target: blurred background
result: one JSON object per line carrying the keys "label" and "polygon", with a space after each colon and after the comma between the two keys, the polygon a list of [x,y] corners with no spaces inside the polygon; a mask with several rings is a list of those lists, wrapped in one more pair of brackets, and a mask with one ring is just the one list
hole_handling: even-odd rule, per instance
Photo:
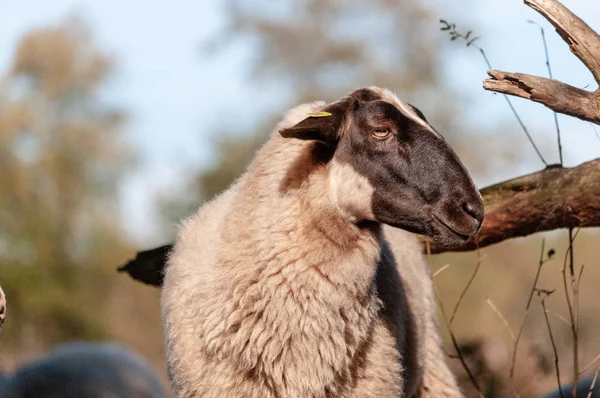
{"label": "blurred background", "polygon": [[[517,0],[345,0],[246,0],[163,1],[105,0],[0,0],[0,282],[9,302],[7,322],[0,336],[0,371],[8,372],[58,343],[73,340],[117,340],[148,357],[166,381],[158,289],[140,285],[114,269],[134,256],[136,251],[172,241],[177,221],[227,186],[241,171],[286,109],[309,100],[334,100],[361,86],[384,85],[419,108],[458,152],[480,187],[544,168],[502,97],[481,89],[487,66],[478,50],[440,30],[440,18],[455,24],[464,35],[471,30],[494,68],[546,76],[545,54],[538,26],[526,22],[530,19],[545,27],[554,78],[582,88],[595,89],[593,78],[543,18]],[[490,363],[480,367],[490,396],[503,396],[506,385],[484,372],[506,374],[513,344],[500,312],[514,333],[518,331],[539,260],[542,238],[557,254],[543,266],[540,287],[559,290],[547,300],[564,382],[573,378],[571,338],[560,274],[568,242],[565,230],[509,241],[480,251],[481,268],[462,303],[453,326],[457,337]],[[575,263],[587,266],[581,287],[580,360],[582,369],[600,353],[600,290],[596,288],[600,279],[598,231],[580,231],[575,242]],[[515,377],[521,396],[535,396],[555,385],[552,349],[539,300],[535,297],[523,335]],[[477,263],[478,253],[435,255],[433,269],[445,268],[434,278],[447,311],[452,308]],[[559,115],[566,167],[600,157],[600,127]],[[516,99],[512,100],[548,163],[559,162],[552,112],[540,105]],[[600,32],[600,2],[567,0],[562,3]]]}

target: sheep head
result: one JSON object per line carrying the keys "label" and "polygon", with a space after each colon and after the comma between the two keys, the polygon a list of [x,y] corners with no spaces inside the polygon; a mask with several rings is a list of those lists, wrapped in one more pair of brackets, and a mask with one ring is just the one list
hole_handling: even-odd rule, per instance
{"label": "sheep head", "polygon": [[469,174],[456,154],[443,138],[427,121],[421,112],[410,104],[401,101],[388,90],[372,87],[358,90],[338,101],[325,106],[320,112],[310,114],[296,125],[279,130],[280,136],[318,142],[332,152],[329,168],[330,195],[336,206],[354,221],[370,221],[379,222],[420,234],[428,235],[439,244],[451,247],[463,244],[480,229],[484,213],[483,200]]}

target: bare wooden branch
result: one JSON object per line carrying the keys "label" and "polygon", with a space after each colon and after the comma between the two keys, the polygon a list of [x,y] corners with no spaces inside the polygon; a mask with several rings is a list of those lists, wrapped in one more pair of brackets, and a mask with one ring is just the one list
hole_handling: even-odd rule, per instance
{"label": "bare wooden branch", "polygon": [[[529,99],[543,104],[556,112],[565,114],[595,123],[600,125],[600,88],[592,93],[555,80],[519,73],[512,73],[494,70],[488,72],[491,78],[484,80],[483,89]],[[571,50],[588,68],[596,81],[600,86],[600,36],[578,17],[556,0],[525,0],[525,4],[537,11],[543,16],[555,27],[557,32],[569,46]]]}
{"label": "bare wooden branch", "polygon": [[600,100],[597,94],[571,86],[556,80],[520,73],[512,73],[495,70],[491,70],[487,72],[491,78],[484,80],[483,87],[488,90],[528,99],[542,104],[554,111],[598,124],[600,124]]}
{"label": "bare wooden branch", "polygon": [[600,187],[598,183],[600,176],[600,158],[572,168],[550,167],[538,172],[487,187],[480,191],[484,199],[486,211],[481,231],[471,241],[459,248],[449,249],[432,244],[432,253],[439,253],[447,251],[467,251],[476,250],[476,240],[480,248],[512,238],[526,236],[539,232],[563,228],[594,227],[600,226]]}
{"label": "bare wooden branch", "polygon": [[[458,299],[454,307],[451,315],[449,321],[449,325],[451,326],[454,320],[461,303],[465,295],[470,287],[478,272],[482,263],[483,258],[479,250],[477,252],[477,262],[472,274],[469,280],[465,286]],[[427,251],[428,256],[431,254],[430,251]],[[432,264],[431,260],[429,260],[429,263]]]}
{"label": "bare wooden branch", "polygon": [[530,312],[529,312],[534,293],[535,293],[541,272],[542,267],[546,262],[550,260],[551,256],[549,253],[547,260],[544,260],[545,250],[545,238],[542,241],[541,251],[536,274],[534,280],[533,284],[526,306],[522,322],[520,327],[516,338],[514,342],[511,365],[509,373],[510,380],[513,381],[514,379],[514,372],[516,364],[516,358],[518,345],[524,329],[525,323],[527,320]]}
{"label": "bare wooden branch", "polygon": [[582,20],[557,0],[525,0],[524,3],[539,13],[553,25],[560,36],[569,46],[571,51],[583,62],[593,75],[596,81],[600,84],[600,36]]}
{"label": "bare wooden branch", "polygon": [[546,307],[545,302],[546,298],[550,296],[553,291],[544,291],[538,290],[538,295],[542,294],[544,296],[541,301],[541,303],[548,332],[553,350],[554,356],[554,362],[555,368],[558,387],[561,398],[565,398],[562,387],[560,374],[559,359],[558,353],[555,342],[549,319],[548,318],[548,311]]}

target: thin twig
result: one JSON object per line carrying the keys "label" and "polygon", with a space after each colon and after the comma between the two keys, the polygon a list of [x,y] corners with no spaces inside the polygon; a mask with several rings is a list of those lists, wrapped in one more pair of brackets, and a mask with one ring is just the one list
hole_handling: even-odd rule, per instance
{"label": "thin twig", "polygon": [[[471,371],[466,362],[456,339],[453,331],[452,326],[448,320],[443,304],[441,300],[440,295],[435,282],[432,277],[432,283],[437,303],[440,308],[440,311],[445,324],[458,357],[458,358],[466,372],[471,382],[475,388],[480,398],[484,398],[482,390]],[[431,269],[432,260],[431,262],[431,249],[430,240],[426,239],[426,244],[427,258]]]}
{"label": "thin twig", "polygon": [[569,327],[570,327],[570,322],[563,316],[557,312],[555,311],[550,311],[550,313],[556,317],[559,320]]}
{"label": "thin twig", "polygon": [[574,318],[573,307],[571,303],[571,299],[568,287],[567,278],[566,273],[567,261],[569,254],[572,250],[572,246],[571,229],[569,229],[569,247],[566,252],[562,270],[563,278],[563,284],[565,295],[565,299],[567,303],[569,314],[570,324],[573,331],[574,329],[575,322]]}
{"label": "thin twig", "polygon": [[569,246],[567,252],[569,260],[569,267],[572,293],[573,297],[572,300],[573,304],[571,304],[567,287],[566,263],[563,268],[563,279],[571,323],[571,328],[573,340],[573,359],[574,379],[573,383],[574,387],[571,396],[576,398],[579,378],[579,357],[578,353],[579,343],[578,333],[579,327],[579,302],[578,285],[576,281],[574,266],[574,244],[573,228],[569,228],[568,232],[569,240]]}
{"label": "thin twig", "polygon": [[450,268],[451,264],[445,264],[445,265],[441,267],[432,274],[433,279],[434,278],[436,277],[444,271],[449,268]]}
{"label": "thin twig", "polygon": [[537,285],[543,264],[545,263],[544,259],[545,249],[545,237],[542,241],[541,251],[539,260],[538,267],[531,291],[527,302],[526,309],[527,311],[530,307],[531,303],[535,289]]}
{"label": "thin twig", "polygon": [[598,369],[595,373],[592,382],[588,391],[587,398],[592,398],[592,395],[594,391],[594,389],[600,369]]}
{"label": "thin twig", "polygon": [[513,348],[511,365],[510,369],[509,374],[510,379],[513,380],[514,378],[514,372],[516,364],[516,357],[518,346],[522,333],[524,329],[524,326],[529,315],[529,309],[527,309],[525,313],[518,332],[516,339],[514,340],[514,344]]}
{"label": "thin twig", "polygon": [[515,117],[523,130],[534,149],[538,156],[545,166],[548,166],[548,164],[538,148],[528,130],[521,119],[509,98],[507,94],[503,94],[503,95]]}
{"label": "thin twig", "polygon": [[493,69],[489,60],[484,50],[480,47],[476,45],[474,47],[479,50],[482,56],[483,57],[486,64],[489,69]]}
{"label": "thin twig", "polygon": [[517,340],[512,329],[509,324],[507,320],[501,312],[494,304],[489,297],[485,300],[488,304],[500,319],[507,330],[510,336],[513,343]]}
{"label": "thin twig", "polygon": [[569,267],[570,273],[572,277],[575,275],[574,268],[574,262],[573,241],[573,228],[569,228],[568,232],[569,238],[569,247],[568,251],[569,255]]}
{"label": "thin twig", "polygon": [[[447,264],[439,269],[435,272],[432,272],[431,249],[431,242],[429,238],[425,236],[424,242],[425,240],[425,245],[428,257],[427,260],[429,264],[430,274],[430,278],[433,285],[434,283],[434,278],[442,271],[450,266],[450,264]],[[444,345],[442,345],[442,349],[445,355],[450,358],[458,358],[458,356],[450,353]],[[437,289],[436,292],[437,295]]]}
{"label": "thin twig", "polygon": [[[540,29],[542,39],[545,53],[546,60],[546,64],[548,71],[549,78],[553,79],[547,44],[545,36],[545,32],[543,27],[537,23],[531,20],[527,22],[537,25]],[[558,148],[560,165],[563,166],[563,157],[562,148],[560,127],[559,126],[557,112],[553,111],[554,118],[557,135]]]}
{"label": "thin twig", "polygon": [[580,267],[580,272],[578,277],[577,280],[577,287],[579,288],[581,281],[584,269],[585,269],[585,265],[582,265],[581,269]]}
{"label": "thin twig", "polygon": [[591,368],[594,364],[600,360],[600,354],[594,358],[591,362],[582,369],[581,369],[579,373],[580,375],[584,373]]}
{"label": "thin twig", "polygon": [[548,258],[544,261],[545,247],[545,238],[542,241],[540,257],[539,258],[538,266],[534,280],[527,303],[522,321],[516,339],[514,339],[514,344],[512,356],[511,367],[509,373],[511,381],[514,379],[514,372],[516,364],[516,356],[519,342],[527,319],[529,315],[529,311],[531,304],[532,299],[538,283],[541,272],[542,266],[550,259],[551,253],[549,252]]}
{"label": "thin twig", "polygon": [[[527,128],[514,107],[508,95],[506,94],[502,94],[512,112],[529,141],[540,159],[545,166],[549,166],[547,162],[541,153],[541,152],[535,143],[532,137]],[[486,55],[485,54],[484,50],[479,47],[475,46],[480,51],[484,58],[490,70],[493,69]]]}
{"label": "thin twig", "polygon": [[600,135],[596,129],[595,125],[593,123],[589,122],[587,123],[591,126],[592,126],[594,132],[596,137],[597,137],[599,141],[600,139]]}
{"label": "thin twig", "polygon": [[445,323],[449,333],[452,343],[460,361],[468,376],[471,382],[476,389],[480,397],[483,398],[484,396],[480,387],[470,369],[467,364],[461,351],[452,328],[452,326],[449,322],[447,317],[436,286],[434,283],[434,288],[437,300],[441,311],[442,317]]}
{"label": "thin twig", "polygon": [[[573,287],[574,295],[575,306],[576,326],[577,335],[579,338],[580,305],[579,299],[580,285],[582,277],[585,267],[583,264],[580,269],[579,275],[576,282],[574,282],[574,289]],[[579,367],[579,363],[577,358],[577,366],[574,371],[577,372]],[[578,347],[573,348],[578,351]]]}
{"label": "thin twig", "polygon": [[[570,327],[573,339],[573,350],[574,388],[572,393],[572,397],[576,397],[578,387],[577,386],[579,379],[579,368],[578,353],[579,341],[578,334],[579,326],[578,313],[579,301],[578,286],[575,278],[574,261],[574,241],[580,231],[579,227],[573,235],[573,228],[569,228],[568,232],[569,238],[569,246],[565,255],[562,272],[563,276],[563,286],[565,294],[565,298],[569,312]],[[573,297],[571,297],[568,286],[567,277],[567,261],[569,261],[569,267],[572,293]]]}
{"label": "thin twig", "polygon": [[[489,60],[485,52],[481,47],[474,43],[479,37],[471,38],[471,30],[465,35],[463,35],[456,30],[455,24],[450,24],[443,20],[439,20],[444,26],[440,29],[448,31],[452,41],[459,39],[465,39],[467,47],[472,47],[479,50],[489,70],[493,69]],[[527,128],[514,107],[508,95],[502,94],[518,122],[538,156],[545,166],[548,166],[548,164],[535,143]]]}
{"label": "thin twig", "polygon": [[468,282],[461,293],[454,307],[449,321],[450,325],[453,323],[455,316],[462,301],[466,293],[471,285],[477,274],[483,260],[480,253],[480,249],[477,249],[477,263],[473,272]]}
{"label": "thin twig", "polygon": [[561,380],[560,376],[559,359],[557,350],[552,331],[545,303],[545,299],[551,294],[547,292],[541,292],[546,295],[542,298],[541,303],[543,310],[546,323],[550,338],[553,350],[555,363],[556,374],[559,391],[561,398],[564,398],[564,393],[563,395]]}

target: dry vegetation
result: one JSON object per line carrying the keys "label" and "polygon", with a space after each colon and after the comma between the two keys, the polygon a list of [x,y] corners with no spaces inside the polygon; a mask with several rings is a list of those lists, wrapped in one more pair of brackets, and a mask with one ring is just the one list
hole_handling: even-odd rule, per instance
{"label": "dry vegetation", "polygon": [[[0,80],[0,281],[9,301],[8,317],[0,336],[0,372],[10,371],[23,361],[37,357],[50,346],[64,341],[84,339],[114,339],[126,342],[152,359],[162,369],[163,355],[157,292],[142,286],[132,286],[115,275],[112,266],[133,250],[118,220],[118,211],[114,198],[125,170],[132,166],[131,153],[122,140],[124,111],[102,101],[100,92],[111,74],[113,60],[96,46],[85,26],[80,21],[70,20],[63,24],[34,30],[24,36],[17,47],[10,67]],[[142,309],[136,306],[145,303]]]}
{"label": "dry vegetation", "polygon": [[[535,232],[568,227],[568,238],[563,261],[550,284],[540,285],[540,278],[545,264],[551,261],[557,252],[554,248],[547,250],[543,239],[537,268],[521,319],[515,329],[489,297],[485,300],[501,323],[510,339],[504,339],[504,358],[512,358],[501,363],[502,351],[489,354],[489,346],[497,343],[483,339],[465,346],[471,357],[478,351],[475,364],[470,364],[478,370],[480,381],[475,377],[459,346],[455,343],[456,354],[477,395],[489,394],[492,389],[495,396],[537,396],[541,391],[535,391],[535,382],[548,375],[547,357],[527,369],[520,369],[521,375],[527,375],[529,380],[518,383],[516,375],[519,344],[528,319],[534,310],[532,303],[535,295],[540,304],[551,350],[555,377],[554,384],[559,390],[559,396],[578,396],[577,387],[570,391],[563,391],[565,368],[569,369],[566,381],[572,381],[576,387],[584,372],[592,372],[595,381],[600,368],[597,363],[600,354],[587,359],[589,363],[581,368],[581,352],[593,355],[594,349],[582,349],[581,308],[595,301],[582,300],[582,279],[586,265],[575,261],[575,242],[581,227],[596,226],[600,219],[596,202],[600,198],[597,181],[598,172],[596,160],[571,169],[562,168],[562,164],[528,176],[513,180],[482,190],[482,194],[486,195],[486,224],[471,246],[482,246],[511,237],[528,235]],[[489,71],[491,78],[484,82],[483,88],[540,102],[555,111],[556,130],[558,138],[560,158],[562,163],[561,137],[556,112],[564,113],[599,124],[600,112],[597,101],[600,91],[586,92],[555,80],[521,74]],[[574,53],[586,66],[600,85],[600,36],[581,20],[556,0],[524,0],[527,4],[549,20]],[[456,341],[452,320],[481,265],[481,253],[477,249],[478,259],[474,272],[460,296],[450,319],[446,324],[451,340]],[[558,294],[556,290],[562,290],[562,304],[548,301]],[[457,36],[454,25],[445,23],[444,30],[450,30],[454,40]],[[562,330],[549,320],[555,317],[564,323]],[[551,78],[550,61],[546,50],[546,61]],[[571,184],[576,173],[581,176],[577,183]],[[542,38],[546,49],[545,36],[542,27]],[[569,328],[565,337],[564,330],[565,324]],[[594,384],[588,389],[591,397]],[[446,317],[442,306],[442,319]],[[472,45],[472,38],[466,45]]]}

